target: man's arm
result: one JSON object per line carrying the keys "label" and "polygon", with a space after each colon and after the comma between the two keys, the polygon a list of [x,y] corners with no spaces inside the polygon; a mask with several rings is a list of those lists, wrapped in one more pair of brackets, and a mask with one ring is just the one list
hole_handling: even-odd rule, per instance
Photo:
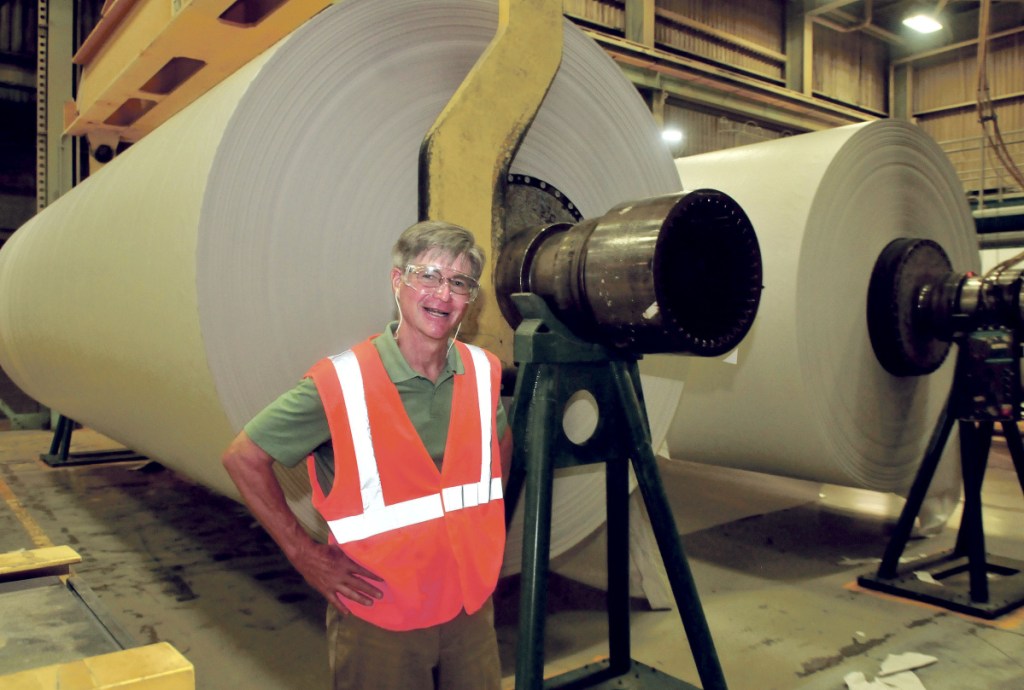
{"label": "man's arm", "polygon": [[499,443],[501,459],[501,471],[502,485],[503,489],[507,487],[507,484],[511,466],[513,449],[512,431],[510,426],[506,428],[505,433]]}
{"label": "man's arm", "polygon": [[348,612],[346,600],[369,606],[382,597],[382,592],[366,580],[382,581],[381,578],[352,561],[339,547],[317,543],[306,533],[289,507],[273,470],[274,459],[241,431],[222,456],[222,462],[252,513],[277,544],[299,573],[334,606],[344,614]]}

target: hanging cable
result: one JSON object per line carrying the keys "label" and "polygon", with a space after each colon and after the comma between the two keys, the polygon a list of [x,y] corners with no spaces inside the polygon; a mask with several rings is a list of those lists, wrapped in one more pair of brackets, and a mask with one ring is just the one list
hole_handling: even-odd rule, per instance
{"label": "hanging cable", "polygon": [[[979,13],[979,25],[977,59],[977,109],[980,125],[988,143],[1004,168],[1020,187],[1024,190],[1024,175],[1016,165],[1006,145],[999,127],[997,114],[991,97],[987,74],[988,48],[991,0],[983,0]],[[988,278],[1024,260],[1024,251],[992,267],[984,276]],[[984,192],[984,180],[979,191]]]}
{"label": "hanging cable", "polygon": [[1000,162],[1014,180],[1024,190],[1024,176],[1014,162],[1002,136],[995,107],[991,97],[987,74],[987,65],[991,0],[983,0],[979,14],[979,29],[977,59],[977,109],[979,120],[986,138]]}

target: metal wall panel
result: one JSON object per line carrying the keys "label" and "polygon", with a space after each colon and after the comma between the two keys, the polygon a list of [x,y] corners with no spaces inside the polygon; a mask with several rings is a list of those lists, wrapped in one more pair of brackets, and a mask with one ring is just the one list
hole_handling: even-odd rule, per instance
{"label": "metal wall panel", "polygon": [[[664,9],[775,52],[783,53],[785,45],[785,16],[784,3],[777,0],[664,0],[657,3],[659,9]],[[729,42],[659,17],[656,27],[656,42],[664,47],[777,80],[784,79],[784,66],[781,62],[761,55]]]}
{"label": "metal wall panel", "polygon": [[6,0],[0,7],[0,52],[4,57],[6,61],[12,59],[30,58],[35,55],[36,48],[37,4],[36,0]]}
{"label": "metal wall panel", "polygon": [[[785,80],[786,23],[787,3],[782,0],[656,0],[655,47],[779,84]],[[816,95],[879,114],[888,113],[888,46],[881,40],[861,31],[842,32],[817,24],[814,28],[813,88]],[[625,2],[609,0],[565,0],[565,12],[575,20],[591,24],[599,29],[622,34]]]}
{"label": "metal wall panel", "polygon": [[574,19],[616,31],[623,31],[625,19],[624,3],[620,1],[606,0],[563,0],[563,12]]}
{"label": "metal wall panel", "polygon": [[793,133],[783,130],[775,129],[766,124],[749,119],[739,119],[733,115],[694,109],[683,104],[668,102],[665,108],[665,125],[675,127],[684,133],[684,139],[673,151],[673,156],[677,158],[730,148],[779,138]]}
{"label": "metal wall panel", "polygon": [[888,53],[886,45],[879,40],[862,32],[843,33],[824,26],[816,25],[814,31],[813,91],[823,96],[880,113],[887,112]]}
{"label": "metal wall panel", "polygon": [[912,97],[912,112],[917,113],[923,110],[931,110],[974,101],[976,96],[977,74],[976,48],[970,48],[943,55],[941,61],[915,67]]}
{"label": "metal wall panel", "polygon": [[[984,189],[997,194],[1022,192],[1003,169],[985,140],[976,109],[978,86],[977,46],[968,46],[962,49],[942,54],[914,65],[912,100],[913,114],[917,123],[940,143],[954,165],[968,194],[977,195]],[[994,102],[997,121],[1011,155],[1019,164],[1024,158],[1024,77],[1020,68],[1024,63],[1024,32],[990,40],[986,71],[990,97]]]}
{"label": "metal wall panel", "polygon": [[[972,107],[935,113],[917,118],[917,124],[938,142],[949,158],[957,172],[967,193],[973,197],[980,196],[985,189],[988,195],[1020,194],[1024,192],[1001,166],[987,141],[978,121],[977,111]],[[1024,97],[998,104],[995,110],[1000,129],[1010,154],[1019,166],[1024,159]]]}
{"label": "metal wall panel", "polygon": [[[0,62],[34,68],[38,37],[38,0],[3,0],[0,4]],[[62,3],[73,6],[80,36],[79,43],[91,30],[99,20],[103,0],[49,0],[49,4]]]}
{"label": "metal wall panel", "polygon": [[[947,53],[915,66],[914,80],[915,84],[912,103],[914,112],[927,111],[975,101],[977,90],[977,73],[976,46],[970,46],[960,50]],[[1019,33],[990,41],[987,71],[990,95],[995,98],[1012,94],[1024,94],[1024,77],[1021,70],[1024,65],[1024,34]]]}

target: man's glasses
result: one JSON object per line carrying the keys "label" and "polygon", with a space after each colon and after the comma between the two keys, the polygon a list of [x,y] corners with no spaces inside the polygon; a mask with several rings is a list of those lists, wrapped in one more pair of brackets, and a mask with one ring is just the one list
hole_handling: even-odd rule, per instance
{"label": "man's glasses", "polygon": [[403,282],[410,287],[423,292],[437,292],[446,282],[452,295],[468,296],[470,301],[475,299],[479,290],[479,284],[477,280],[465,274],[455,273],[447,277],[442,274],[442,269],[432,265],[407,265],[403,274]]}

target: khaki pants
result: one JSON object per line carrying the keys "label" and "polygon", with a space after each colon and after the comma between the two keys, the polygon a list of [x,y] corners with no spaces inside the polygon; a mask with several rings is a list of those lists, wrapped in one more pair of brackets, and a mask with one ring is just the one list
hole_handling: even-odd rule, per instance
{"label": "khaki pants", "polygon": [[500,690],[501,671],[494,622],[493,602],[489,599],[481,610],[472,615],[463,612],[450,622],[427,629],[398,632],[386,630],[370,624],[351,614],[343,616],[332,606],[327,607],[327,635],[334,690]]}

